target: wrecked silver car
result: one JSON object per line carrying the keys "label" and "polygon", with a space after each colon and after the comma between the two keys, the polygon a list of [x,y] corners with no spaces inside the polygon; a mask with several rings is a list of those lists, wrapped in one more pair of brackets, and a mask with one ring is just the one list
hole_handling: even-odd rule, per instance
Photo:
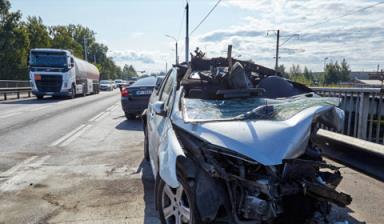
{"label": "wrecked silver car", "polygon": [[320,123],[336,130],[342,128],[344,120],[344,112],[338,108],[339,99],[319,96],[305,86],[285,79],[275,75],[275,71],[250,62],[221,58],[206,59],[195,55],[189,65],[181,65],[173,68],[167,75],[161,87],[152,94],[148,108],[143,116],[145,139],[145,158],[149,160],[156,180],[155,199],[160,218],[163,223],[326,223],[331,204],[345,206],[351,203],[351,196],[335,190],[342,178],[338,167],[328,164],[322,158],[321,151],[315,144],[314,138]]}

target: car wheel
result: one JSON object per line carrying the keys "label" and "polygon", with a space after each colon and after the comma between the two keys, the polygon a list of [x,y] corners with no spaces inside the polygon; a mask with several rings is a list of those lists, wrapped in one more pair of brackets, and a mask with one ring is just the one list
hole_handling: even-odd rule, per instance
{"label": "car wheel", "polygon": [[164,224],[182,224],[186,223],[193,224],[199,223],[200,218],[198,218],[196,207],[194,201],[194,194],[192,193],[192,189],[193,183],[188,183],[188,181],[182,177],[179,179],[180,185],[177,189],[172,188],[160,179],[156,196],[157,207],[159,210],[160,221]]}
{"label": "car wheel", "polygon": [[44,98],[44,95],[36,95],[37,99],[40,100]]}
{"label": "car wheel", "polygon": [[125,113],[125,115],[128,120],[132,120],[136,118],[136,115],[134,114],[129,113]]}
{"label": "car wheel", "polygon": [[148,140],[148,136],[147,129],[145,126],[144,131],[144,138],[145,136],[144,141],[144,159],[148,161],[149,161],[150,157],[149,159],[149,155]]}

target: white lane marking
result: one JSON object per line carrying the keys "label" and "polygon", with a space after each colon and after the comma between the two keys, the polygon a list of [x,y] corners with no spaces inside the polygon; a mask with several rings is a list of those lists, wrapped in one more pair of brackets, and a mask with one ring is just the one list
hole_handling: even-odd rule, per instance
{"label": "white lane marking", "polygon": [[11,176],[12,174],[16,172],[21,168],[32,161],[38,157],[39,156],[32,156],[24,160],[20,163],[1,173],[0,172],[0,177],[3,178]]}
{"label": "white lane marking", "polygon": [[111,109],[116,105],[113,105],[109,107],[106,109],[106,112],[111,111]]}
{"label": "white lane marking", "polygon": [[114,105],[110,110],[110,112],[112,112],[120,105]]}
{"label": "white lane marking", "polygon": [[109,113],[105,112],[101,115],[103,116],[98,117],[95,121],[96,122],[100,121],[105,118],[108,114]]}
{"label": "white lane marking", "polygon": [[98,117],[102,116],[105,112],[102,112],[98,114],[89,120],[89,122],[91,122],[95,121]]}
{"label": "white lane marking", "polygon": [[90,128],[93,126],[91,125],[86,125],[85,127],[81,129],[70,137],[60,144],[59,146],[62,147],[66,146],[71,143],[79,137],[84,133]]}
{"label": "white lane marking", "polygon": [[59,144],[69,138],[77,132],[79,131],[87,125],[83,124],[81,125],[77,128],[67,134],[54,142],[51,144],[49,145],[51,146],[55,146]]}
{"label": "white lane marking", "polygon": [[48,105],[44,106],[36,108],[30,109],[30,111],[38,111],[49,107],[52,105]]}
{"label": "white lane marking", "polygon": [[48,175],[46,172],[40,172],[41,175],[34,173],[39,171],[37,169],[41,167],[45,161],[49,159],[50,157],[48,154],[32,163],[27,163],[20,167],[17,173],[12,177],[0,185],[0,192],[13,191],[21,190],[22,189],[26,187],[31,183],[37,183]]}
{"label": "white lane marking", "polygon": [[20,111],[18,112],[12,112],[4,115],[0,115],[0,119],[5,118],[6,118],[17,115],[23,113]]}

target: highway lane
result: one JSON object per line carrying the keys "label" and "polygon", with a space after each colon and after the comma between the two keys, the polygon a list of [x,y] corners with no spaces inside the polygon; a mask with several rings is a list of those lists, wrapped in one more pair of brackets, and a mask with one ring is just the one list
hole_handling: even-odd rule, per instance
{"label": "highway lane", "polygon": [[62,136],[78,127],[84,121],[96,115],[110,106],[119,103],[118,91],[112,92],[102,92],[97,95],[92,95],[85,97],[81,97],[74,99],[59,99],[47,98],[43,100],[31,99],[4,101],[0,103],[0,171],[10,167],[30,154],[35,152],[39,153],[45,150],[45,146]]}
{"label": "highway lane", "polygon": [[[154,208],[153,187],[154,183],[149,164],[143,161],[143,134],[140,120],[126,121],[124,114],[120,107],[118,94],[116,92],[63,101],[51,99],[42,102],[28,101],[11,104],[0,104],[0,114],[8,114],[14,111],[22,111],[23,117],[17,118],[20,114],[9,116],[0,120],[1,131],[0,139],[0,223],[147,223],[159,223]],[[384,223],[384,198],[383,194],[384,184],[367,176],[348,168],[342,168],[344,178],[339,189],[352,195],[353,201],[349,208],[343,209],[334,208],[330,220],[335,221],[347,220],[351,223]],[[39,109],[46,105],[50,107]]]}

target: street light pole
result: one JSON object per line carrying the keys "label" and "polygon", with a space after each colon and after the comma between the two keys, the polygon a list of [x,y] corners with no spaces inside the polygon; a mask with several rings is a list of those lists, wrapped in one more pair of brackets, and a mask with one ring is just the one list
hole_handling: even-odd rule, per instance
{"label": "street light pole", "polygon": [[180,64],[179,63],[178,56],[178,43],[176,38],[170,35],[166,34],[165,36],[174,40],[175,41],[175,45],[176,57],[175,62],[176,60],[176,65]]}

